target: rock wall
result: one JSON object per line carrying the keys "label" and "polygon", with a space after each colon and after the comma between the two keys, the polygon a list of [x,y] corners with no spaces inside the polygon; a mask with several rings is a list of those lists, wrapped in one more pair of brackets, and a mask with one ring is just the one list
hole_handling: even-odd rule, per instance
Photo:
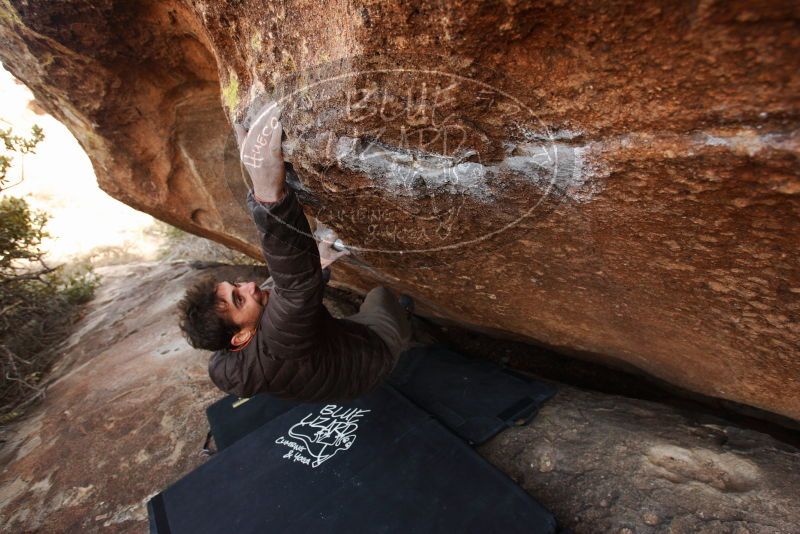
{"label": "rock wall", "polygon": [[356,253],[341,278],[362,291],[379,282],[414,295],[424,313],[533,340],[587,358],[636,369],[703,394],[732,400],[800,420],[800,267],[800,181],[798,117],[800,86],[800,13],[795,2],[485,2],[264,1],[3,1],[0,5],[0,55],[9,70],[31,87],[44,108],[66,123],[91,156],[101,186],[114,197],[180,227],[257,256],[257,237],[242,203],[246,188],[230,134],[230,120],[247,120],[265,98],[280,99],[287,139],[283,149],[301,177],[300,190],[309,215],[335,228]]}

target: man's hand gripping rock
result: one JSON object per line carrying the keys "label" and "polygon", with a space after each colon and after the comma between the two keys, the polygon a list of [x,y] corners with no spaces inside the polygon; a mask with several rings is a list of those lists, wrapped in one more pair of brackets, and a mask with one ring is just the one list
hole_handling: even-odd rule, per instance
{"label": "man's hand gripping rock", "polygon": [[253,191],[256,199],[262,202],[276,202],[282,199],[285,194],[285,183],[286,175],[281,146],[282,126],[279,120],[280,111],[276,103],[266,105],[251,126],[249,131],[239,124],[234,125],[240,150],[240,157],[250,176],[253,184]]}
{"label": "man's hand gripping rock", "polygon": [[[266,104],[248,131],[241,124],[234,124],[242,162],[245,166],[252,180],[254,197],[261,202],[272,203],[280,201],[285,194],[285,186],[286,174],[281,145],[282,135],[282,126],[279,120],[281,112],[276,103]],[[350,254],[348,250],[336,250],[333,246],[337,239],[335,232],[329,228],[322,226],[316,233],[322,268],[324,269],[341,257]]]}

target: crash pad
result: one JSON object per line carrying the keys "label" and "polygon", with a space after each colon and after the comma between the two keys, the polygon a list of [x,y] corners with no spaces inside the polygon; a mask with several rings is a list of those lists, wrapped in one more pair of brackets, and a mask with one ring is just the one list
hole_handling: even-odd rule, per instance
{"label": "crash pad", "polygon": [[344,532],[483,532],[555,532],[555,520],[548,511],[429,414],[387,384],[357,400],[336,404],[306,404],[292,407],[226,448],[148,502],[151,531],[158,534],[181,533]]}
{"label": "crash pad", "polygon": [[[489,361],[471,359],[440,346],[429,346],[411,349],[403,354],[388,380],[399,392],[469,443],[482,444],[508,426],[525,424],[534,417],[543,403],[554,395],[557,390],[553,385],[518,374]],[[242,403],[237,397],[230,395],[207,407],[207,415],[217,448],[222,450],[262,425],[300,403],[276,398],[261,393]]]}

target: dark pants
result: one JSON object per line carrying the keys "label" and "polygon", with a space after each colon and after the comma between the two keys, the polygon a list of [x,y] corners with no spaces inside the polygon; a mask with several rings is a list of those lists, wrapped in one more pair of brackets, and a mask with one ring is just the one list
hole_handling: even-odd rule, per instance
{"label": "dark pants", "polygon": [[360,323],[370,328],[382,338],[389,348],[394,357],[394,364],[398,359],[400,354],[411,345],[412,329],[408,314],[400,305],[394,294],[382,285],[368,292],[357,313],[346,318],[349,320]]}

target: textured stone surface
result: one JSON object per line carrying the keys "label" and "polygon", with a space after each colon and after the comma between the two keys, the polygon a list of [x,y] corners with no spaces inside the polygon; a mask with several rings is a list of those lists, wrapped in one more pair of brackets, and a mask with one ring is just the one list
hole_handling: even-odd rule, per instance
{"label": "textured stone surface", "polygon": [[[173,307],[193,279],[204,272],[182,262],[161,265],[143,264],[102,268],[103,282],[49,378],[46,398],[23,419],[2,430],[0,454],[0,532],[142,532],[147,530],[145,500],[205,461],[199,453],[206,433],[205,408],[222,395],[206,376],[208,352],[192,350],[180,337]],[[638,533],[664,532],[681,533],[792,533],[800,520],[800,450],[770,437],[708,416],[699,416],[654,403],[563,387],[557,396],[546,404],[531,426],[506,430],[479,451],[554,512],[560,522],[580,532],[621,532],[624,527]],[[337,316],[355,313],[354,301],[332,290],[325,304]],[[217,275],[228,278],[264,276],[251,267],[219,268]]]}
{"label": "textured stone surface", "polygon": [[561,522],[578,533],[613,532],[695,534],[762,533],[795,532],[800,521],[800,450],[760,433],[727,425],[724,421],[707,417],[699,419],[691,414],[653,403],[563,387],[529,426],[509,429],[481,448],[481,453],[554,512]]}
{"label": "textured stone surface", "polygon": [[[180,227],[257,256],[256,237],[242,203],[245,190],[227,122],[247,117],[251,102],[265,95],[291,96],[284,101],[285,151],[301,176],[309,213],[337,229],[347,242],[362,249],[348,268],[348,283],[365,291],[376,280],[413,295],[424,313],[526,337],[567,352],[637,369],[692,390],[800,419],[800,271],[797,260],[800,231],[799,136],[800,44],[796,1],[697,2],[398,2],[210,1],[124,2],[76,0],[60,3],[3,1],[0,19],[0,55],[10,71],[30,86],[44,108],[66,122],[92,158],[101,186],[116,198]],[[352,72],[300,94],[290,92],[336,74]]]}
{"label": "textured stone surface", "polygon": [[[182,262],[155,267],[147,264],[99,269],[104,280],[87,312],[63,350],[63,355],[52,371],[45,399],[23,420],[3,430],[3,446],[0,450],[0,530],[7,532],[143,532],[147,527],[146,499],[204,461],[200,451],[208,428],[203,409],[223,395],[207,378],[207,353],[190,348],[180,335],[174,307],[186,286],[198,272]],[[224,276],[256,273],[252,267],[219,272]]]}

